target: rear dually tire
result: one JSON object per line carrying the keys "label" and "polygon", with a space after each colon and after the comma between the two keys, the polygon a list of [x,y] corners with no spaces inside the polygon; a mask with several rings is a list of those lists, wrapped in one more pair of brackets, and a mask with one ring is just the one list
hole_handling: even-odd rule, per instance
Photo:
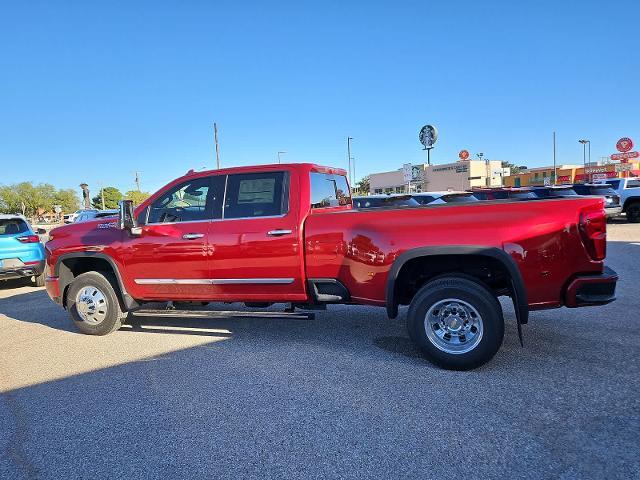
{"label": "rear dually tire", "polygon": [[415,295],[410,305],[407,315],[407,326],[410,338],[419,348],[426,359],[443,368],[453,370],[466,370],[475,368],[491,360],[501,346],[504,335],[504,321],[501,306],[494,294],[484,285],[471,279],[452,276],[445,276],[433,280],[424,285]]}

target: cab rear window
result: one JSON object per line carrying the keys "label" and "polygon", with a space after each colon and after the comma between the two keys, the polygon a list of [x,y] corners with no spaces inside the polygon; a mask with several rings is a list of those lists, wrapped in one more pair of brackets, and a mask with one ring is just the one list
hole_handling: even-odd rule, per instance
{"label": "cab rear window", "polygon": [[0,235],[11,235],[23,233],[28,232],[28,227],[26,223],[20,219],[0,219]]}
{"label": "cab rear window", "polygon": [[311,191],[311,208],[322,208],[349,205],[352,203],[351,196],[346,178],[341,175],[328,174],[316,172],[310,173]]}

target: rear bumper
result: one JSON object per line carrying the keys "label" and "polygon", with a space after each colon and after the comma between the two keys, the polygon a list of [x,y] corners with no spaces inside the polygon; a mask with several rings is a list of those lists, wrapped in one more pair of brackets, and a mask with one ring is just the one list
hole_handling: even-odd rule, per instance
{"label": "rear bumper", "polygon": [[30,277],[40,275],[44,271],[45,265],[45,260],[40,260],[42,261],[23,263],[20,265],[13,265],[6,267],[0,269],[0,280],[6,280]]}
{"label": "rear bumper", "polygon": [[615,289],[618,278],[617,272],[606,266],[602,274],[586,275],[579,276],[572,280],[567,288],[565,295],[565,305],[570,308],[586,306],[604,305],[610,303],[616,299],[615,294]]}

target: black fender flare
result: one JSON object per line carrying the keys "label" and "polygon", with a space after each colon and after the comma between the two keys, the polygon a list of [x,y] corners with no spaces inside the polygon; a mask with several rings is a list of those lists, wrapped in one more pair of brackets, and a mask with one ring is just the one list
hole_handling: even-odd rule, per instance
{"label": "black fender flare", "polygon": [[449,255],[469,255],[484,256],[498,261],[508,271],[511,281],[511,292],[519,328],[521,324],[527,324],[529,313],[527,295],[522,275],[514,259],[503,250],[495,247],[477,246],[436,246],[432,247],[420,247],[405,251],[396,258],[392,265],[387,279],[386,296],[386,307],[389,318],[396,318],[398,314],[398,303],[395,290],[397,279],[400,271],[407,261],[419,257]]}
{"label": "black fender flare", "polygon": [[61,296],[64,296],[65,289],[73,281],[73,277],[66,275],[61,276],[60,267],[65,260],[79,258],[98,258],[104,260],[110,264],[117,281],[122,297],[123,306],[128,310],[135,308],[140,304],[128,294],[123,282],[117,265],[111,256],[100,252],[94,252],[86,251],[84,252],[72,252],[63,254],[58,257],[54,266],[53,272],[53,276],[58,277],[59,281]]}

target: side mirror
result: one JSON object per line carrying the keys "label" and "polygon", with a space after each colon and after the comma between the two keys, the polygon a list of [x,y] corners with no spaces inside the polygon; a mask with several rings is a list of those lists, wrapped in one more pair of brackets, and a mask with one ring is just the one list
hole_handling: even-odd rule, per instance
{"label": "side mirror", "polygon": [[43,228],[38,228],[36,233],[39,235],[41,235],[46,234],[46,230]]}
{"label": "side mirror", "polygon": [[137,225],[134,214],[134,209],[132,200],[123,200],[119,202],[119,216],[118,220],[119,228],[123,230],[127,230],[130,234],[135,235],[140,235],[141,229]]}

